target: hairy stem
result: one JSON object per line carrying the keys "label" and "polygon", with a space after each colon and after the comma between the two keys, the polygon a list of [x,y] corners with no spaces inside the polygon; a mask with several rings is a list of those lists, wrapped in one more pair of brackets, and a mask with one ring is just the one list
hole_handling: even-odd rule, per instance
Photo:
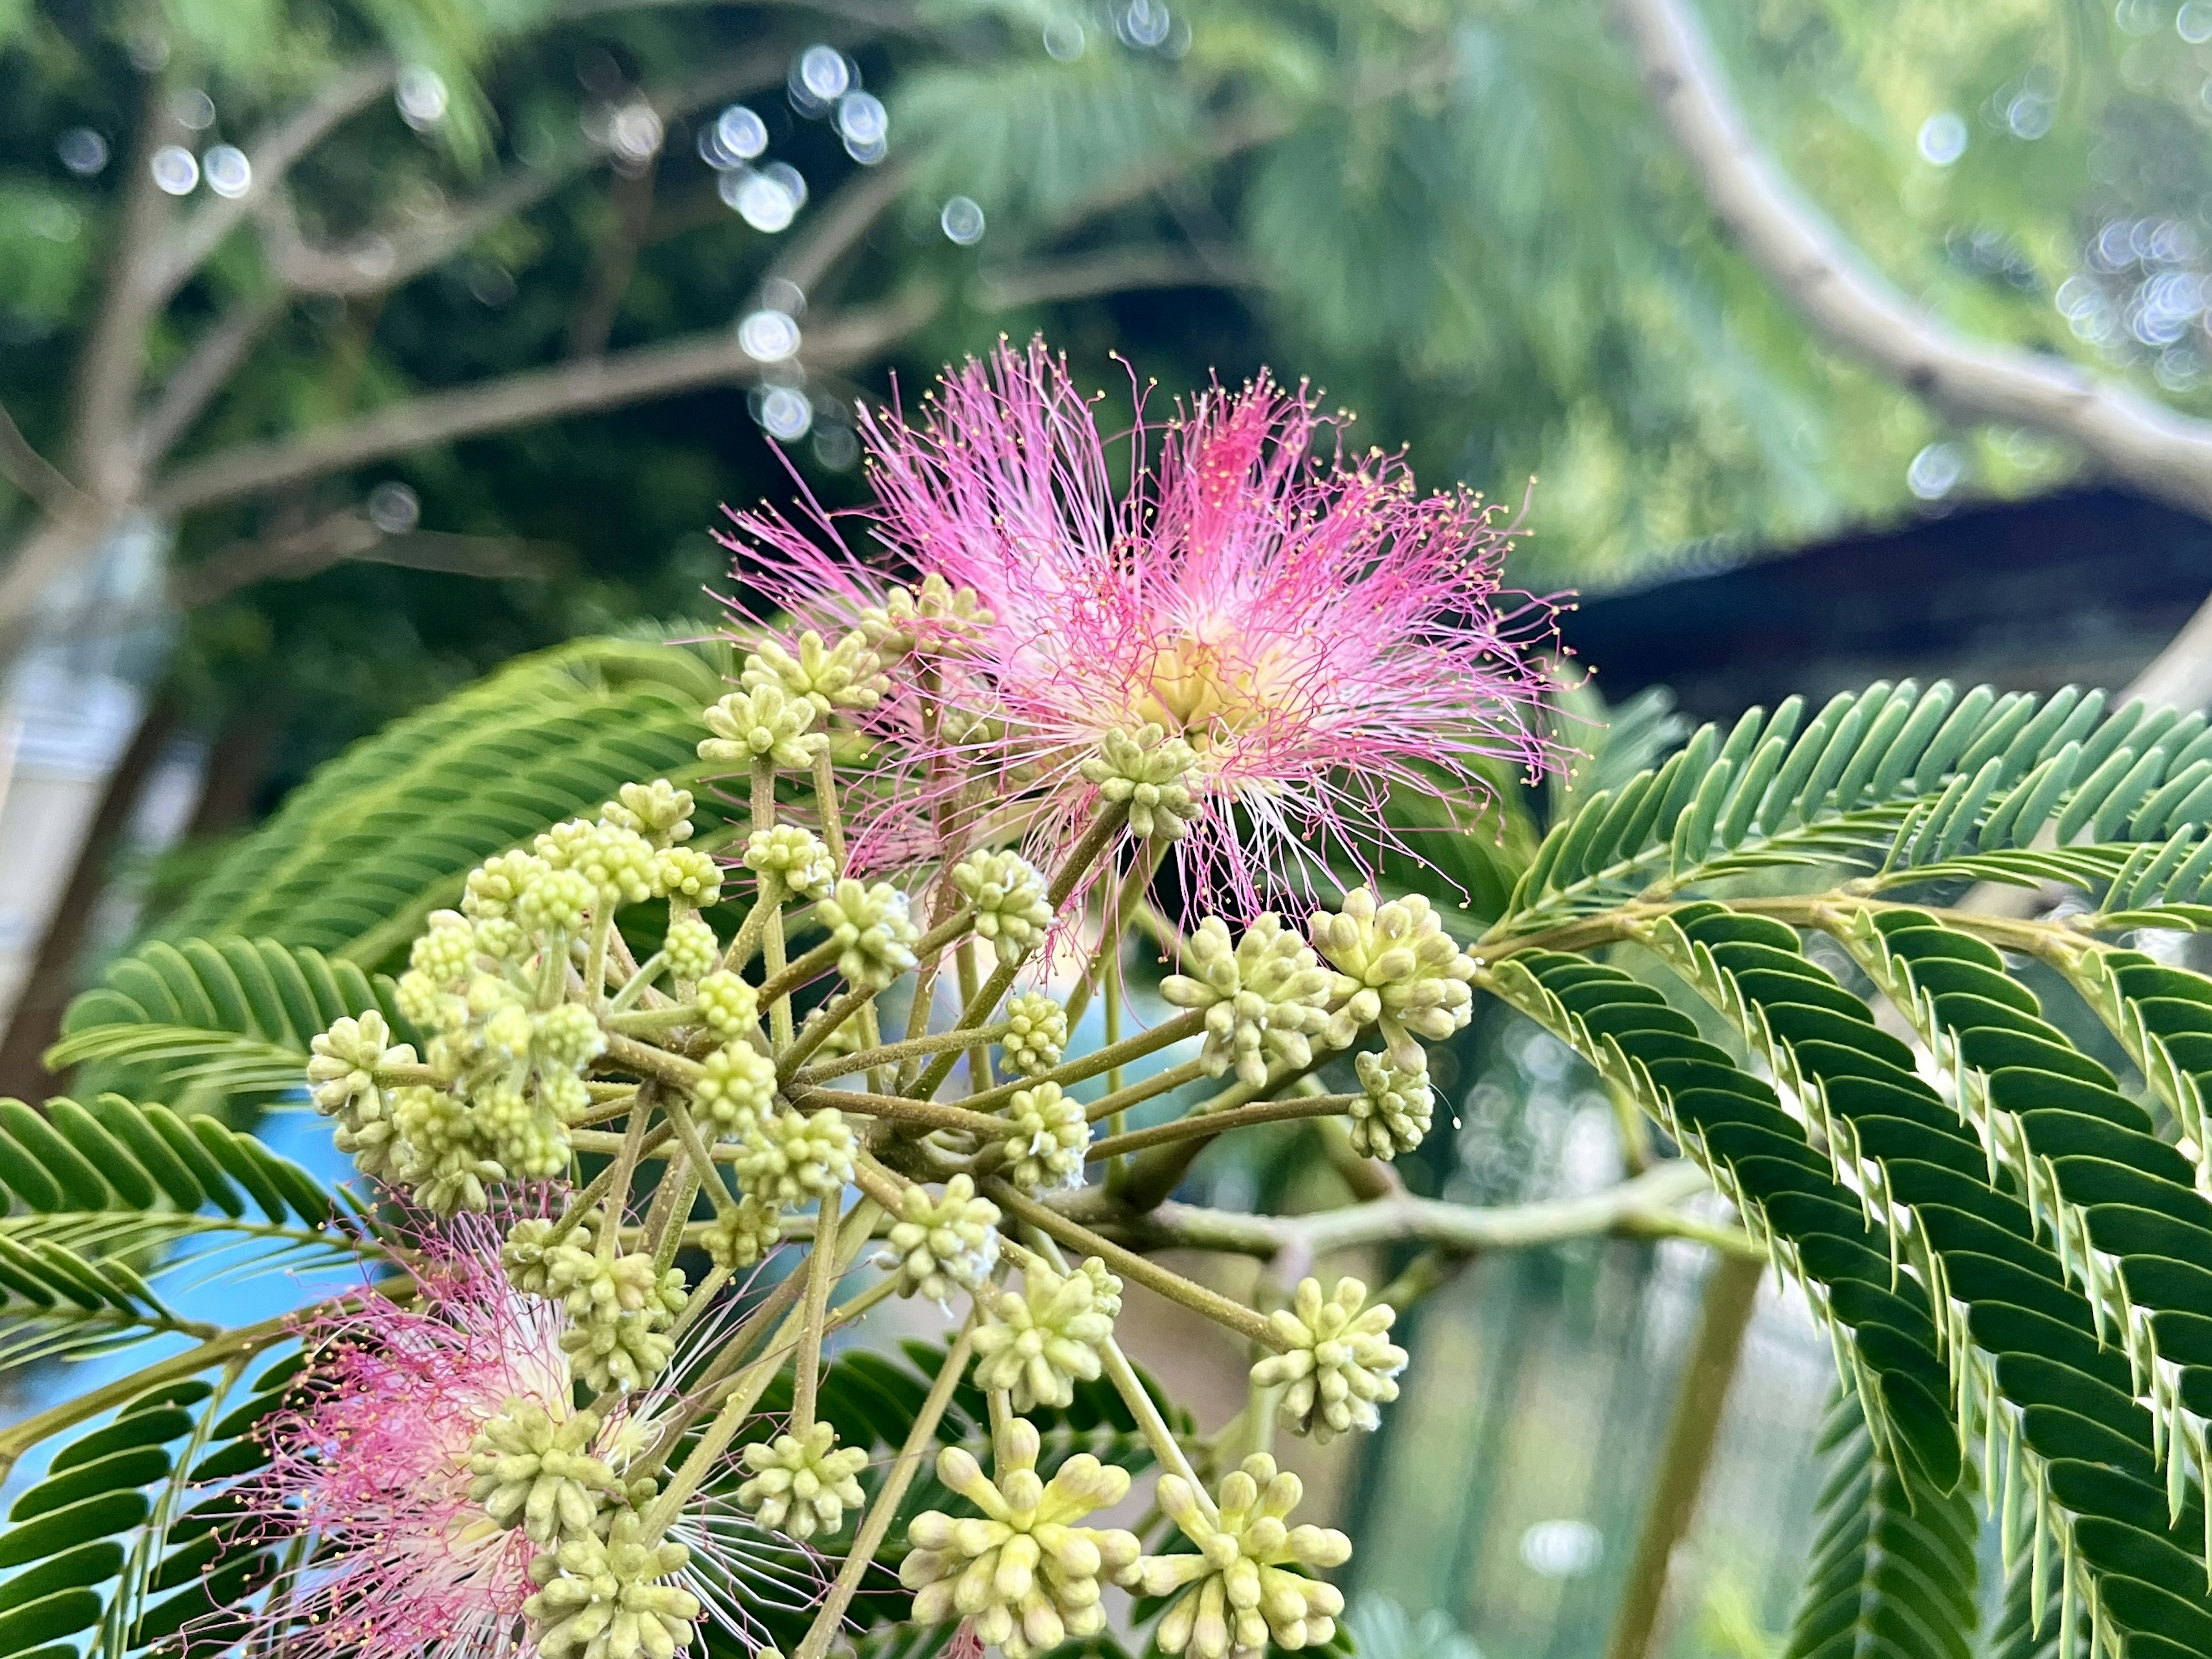
{"label": "hairy stem", "polygon": [[1250,1125],[1342,1113],[1362,1095],[1338,1094],[1257,1103],[1206,1115],[1183,1118],[1142,1130],[1107,1137],[1093,1143],[1087,1152],[1088,1161],[1095,1162],[1197,1135],[1212,1136]]}
{"label": "hairy stem", "polygon": [[827,1316],[830,1290],[836,1276],[836,1225],[842,1194],[823,1196],[819,1201],[816,1242],[810,1252],[803,1322],[794,1385],[792,1432],[803,1437],[813,1424],[819,1380],[822,1344]]}

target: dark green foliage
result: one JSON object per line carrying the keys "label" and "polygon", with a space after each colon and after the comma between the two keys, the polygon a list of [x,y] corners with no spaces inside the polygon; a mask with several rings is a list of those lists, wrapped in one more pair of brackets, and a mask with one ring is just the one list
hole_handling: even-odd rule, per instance
{"label": "dark green foliage", "polygon": [[1846,1390],[1832,1405],[1819,1449],[1829,1468],[1817,1508],[1818,1532],[1783,1659],[1970,1659],[1976,1620],[1978,1520],[1969,1491],[1939,1495],[1917,1484],[1909,1468],[1886,1459],[1868,1429],[1856,1398]]}

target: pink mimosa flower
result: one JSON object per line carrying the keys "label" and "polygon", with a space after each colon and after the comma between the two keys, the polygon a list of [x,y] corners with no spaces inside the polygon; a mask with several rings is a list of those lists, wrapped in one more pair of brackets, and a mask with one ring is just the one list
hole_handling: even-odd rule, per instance
{"label": "pink mimosa flower", "polygon": [[[1106,441],[1062,362],[1036,343],[950,373],[916,421],[872,410],[862,416],[878,504],[863,515],[890,556],[888,576],[848,554],[818,513],[830,547],[772,511],[735,515],[741,574],[807,627],[854,627],[895,580],[972,589],[988,617],[950,633],[928,657],[933,693],[967,720],[925,727],[917,676],[906,675],[868,720],[913,766],[901,789],[906,812],[862,828],[882,835],[935,801],[929,780],[987,777],[986,799],[1030,802],[1024,829],[1034,843],[1065,842],[1096,811],[1097,791],[1079,770],[1108,732],[1156,725],[1193,747],[1198,814],[1178,852],[1191,902],[1257,905],[1297,868],[1340,858],[1362,872],[1389,836],[1382,808],[1395,788],[1480,803],[1492,793],[1485,769],[1501,760],[1540,771],[1553,757],[1538,725],[1546,685],[1528,647],[1549,629],[1550,608],[1501,594],[1500,569],[1510,538],[1492,508],[1468,492],[1421,495],[1400,458],[1312,454],[1323,421],[1308,398],[1262,378],[1239,392],[1208,391],[1170,422],[1130,434],[1131,487],[1116,491]],[[1146,440],[1160,437],[1158,470],[1146,471]]]}
{"label": "pink mimosa flower", "polygon": [[[453,1239],[430,1241],[416,1301],[402,1306],[369,1291],[356,1310],[306,1329],[308,1358],[295,1403],[263,1426],[270,1464],[238,1490],[256,1543],[305,1536],[315,1547],[308,1565],[259,1615],[270,1650],[335,1659],[526,1659],[535,1651],[524,1620],[534,1546],[522,1527],[501,1527],[471,1497],[471,1455],[485,1425],[519,1405],[538,1407],[557,1424],[576,1413],[570,1361],[559,1342],[568,1320],[560,1305],[516,1292],[500,1267],[496,1231],[465,1219]],[[752,1625],[738,1595],[789,1605],[819,1591],[810,1564],[767,1539],[723,1496],[703,1492],[687,1506],[669,1533],[693,1552],[682,1578],[717,1621],[739,1632]],[[672,1395],[644,1395],[630,1414],[617,1410],[594,1436],[590,1450],[617,1470],[653,1434],[652,1416]]]}

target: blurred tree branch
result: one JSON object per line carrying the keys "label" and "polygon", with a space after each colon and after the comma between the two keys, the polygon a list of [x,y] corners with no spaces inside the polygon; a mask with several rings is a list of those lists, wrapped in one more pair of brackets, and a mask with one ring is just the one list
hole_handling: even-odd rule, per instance
{"label": "blurred tree branch", "polygon": [[[752,380],[759,369],[728,330],[716,330],[689,338],[514,374],[390,405],[360,419],[273,442],[246,445],[184,465],[153,488],[148,501],[157,512],[182,513],[310,479],[420,447],[710,386]],[[831,370],[866,361],[927,319],[940,301],[934,290],[919,287],[880,306],[828,319],[807,331],[805,362]]]}
{"label": "blurred tree branch", "polygon": [[[1755,139],[1690,0],[1613,0],[1652,105],[1689,161],[1712,213],[1741,252],[1778,287],[1820,339],[1961,419],[2015,423],[2070,442],[2106,471],[2159,499],[2212,518],[2212,422],[2182,416],[2121,383],[2095,376],[2057,357],[1970,338],[1947,325],[1890,284],[1798,191]],[[2212,601],[2209,601],[2128,690],[2152,702],[2199,708],[2212,701]]]}
{"label": "blurred tree branch", "polygon": [[1164,289],[1257,286],[1260,279],[1247,263],[1231,251],[1208,247],[1185,249],[1166,245],[1110,249],[1063,259],[985,269],[972,285],[976,301],[983,309],[1003,310],[1118,292]]}
{"label": "blurred tree branch", "polygon": [[0,405],[0,475],[46,512],[57,516],[77,507],[82,494],[71,480],[29,443],[4,405]]}

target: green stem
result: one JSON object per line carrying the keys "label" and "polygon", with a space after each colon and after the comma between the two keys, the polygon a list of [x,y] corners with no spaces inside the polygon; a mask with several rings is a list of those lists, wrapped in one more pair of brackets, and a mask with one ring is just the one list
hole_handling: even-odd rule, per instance
{"label": "green stem", "polygon": [[966,1100],[966,1104],[975,1110],[1002,1103],[1017,1092],[1048,1081],[1069,1087],[1126,1062],[1158,1051],[1204,1030],[1204,1011],[1193,1010],[1176,1015],[1149,1030],[1032,1077],[1016,1079]]}
{"label": "green stem", "polygon": [[586,961],[585,1000],[586,1008],[599,1008],[604,998],[608,960],[608,944],[613,924],[613,906],[603,890],[595,906]]}
{"label": "green stem", "polygon": [[833,869],[841,878],[845,872],[847,862],[846,849],[835,775],[835,761],[830,748],[825,747],[813,757],[812,773],[821,835],[830,858]]}
{"label": "green stem", "polygon": [[[607,1013],[611,1017],[629,1009],[667,963],[667,957],[665,951],[648,957],[624,983],[608,1004]],[[668,1011],[654,1010],[655,1014]]]}
{"label": "green stem", "polygon": [[741,972],[750,963],[772,920],[780,927],[781,908],[787,896],[779,873],[772,870],[759,874],[753,903],[719,965],[724,971]]}
{"label": "green stem", "polygon": [[1282,1346],[1257,1312],[1169,1271],[1061,1215],[996,1177],[987,1177],[978,1188],[1004,1211],[1020,1218],[1067,1247],[1102,1259],[1113,1271],[1277,1352]]}
{"label": "green stem", "polygon": [[666,1115],[672,1124],[718,1217],[726,1218],[740,1207],[738,1200],[730,1192],[715,1169],[713,1153],[682,1098],[672,1095],[662,1103]]}
{"label": "green stem", "polygon": [[[774,763],[764,759],[755,759],[751,774],[751,813],[754,830],[773,828],[776,820]],[[786,971],[786,945],[781,903],[768,917],[763,935],[763,955],[768,984],[778,983]],[[793,1036],[793,1013],[787,994],[769,1003],[771,1042],[778,1050],[790,1047]]]}
{"label": "green stem", "polygon": [[[981,988],[973,937],[961,939],[955,950],[956,973],[964,1006],[973,1004]],[[971,1095],[989,1090],[994,1085],[988,1058],[989,1045],[987,1040],[975,1040],[968,1050],[969,1073],[969,1091]]]}
{"label": "green stem", "polygon": [[895,1121],[986,1136],[1005,1134],[1008,1126],[1005,1120],[956,1106],[854,1091],[793,1087],[787,1095],[795,1106],[809,1110],[835,1108],[859,1115],[883,1117]]}
{"label": "green stem", "polygon": [[1363,1095],[1339,1094],[1263,1103],[1201,1116],[1187,1117],[1131,1133],[1105,1138],[1092,1144],[1087,1153],[1088,1161],[1094,1162],[1196,1135],[1212,1136],[1252,1125],[1343,1113]]}
{"label": "green stem", "polygon": [[1128,921],[1157,873],[1170,843],[1155,837],[1138,848],[1122,881],[1101,909],[1101,934],[1099,944],[1089,959],[1069,998],[1066,1011],[1071,1030],[1079,1023],[1096,988],[1108,971],[1118,971],[1121,942]]}
{"label": "green stem", "polygon": [[[1085,831],[1048,884],[1047,900],[1055,911],[1064,904],[1090,866],[1111,843],[1126,817],[1126,808],[1115,805],[1102,812]],[[1013,982],[1017,969],[1003,965],[994,970],[974,997],[968,999],[955,1029],[964,1030],[983,1024]],[[911,1091],[921,1099],[933,1097],[957,1062],[957,1054],[941,1054],[927,1065]]]}
{"label": "green stem", "polygon": [[803,1437],[813,1425],[818,1389],[822,1345],[827,1319],[830,1290],[836,1275],[835,1263],[837,1252],[836,1223],[842,1193],[826,1195],[819,1200],[815,1243],[810,1250],[804,1316],[795,1379],[792,1433]]}
{"label": "green stem", "polygon": [[615,1031],[605,1031],[605,1057],[615,1064],[689,1091],[703,1074],[703,1067],[697,1062]]}
{"label": "green stem", "polygon": [[777,1074],[780,1084],[794,1077],[800,1066],[860,1011],[872,1002],[878,993],[864,985],[854,987],[842,997],[828,1005],[801,1037],[783,1046],[777,1061]]}
{"label": "green stem", "polygon": [[1012,1031],[1011,1025],[1001,1022],[974,1032],[946,1032],[863,1049],[848,1055],[840,1056],[805,1067],[795,1074],[793,1080],[802,1086],[817,1085],[861,1071],[872,1071],[904,1060],[967,1047],[979,1037],[995,1042]]}
{"label": "green stem", "polygon": [[951,1347],[912,1425],[908,1435],[869,1510],[842,1569],[797,1650],[793,1659],[823,1659],[864,1577],[885,1541],[891,1522],[917,1471],[936,1444],[936,1430],[965,1370],[971,1350],[975,1316],[971,1312],[970,1320]]}
{"label": "green stem", "polygon": [[[1094,1122],[1103,1117],[1118,1119],[1131,1107],[1173,1091],[1208,1075],[1205,1062],[1195,1059],[1177,1066],[1168,1068],[1127,1087],[1115,1089],[1086,1109],[1086,1116]],[[1109,1082],[1115,1073],[1109,1072]]]}

